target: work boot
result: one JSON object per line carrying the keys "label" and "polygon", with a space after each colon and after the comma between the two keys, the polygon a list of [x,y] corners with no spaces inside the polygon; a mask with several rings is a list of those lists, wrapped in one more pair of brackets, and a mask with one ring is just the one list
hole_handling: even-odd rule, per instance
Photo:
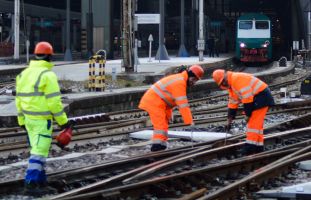
{"label": "work boot", "polygon": [[51,194],[57,194],[58,192],[56,188],[55,190],[55,188],[48,185],[48,183],[44,182],[46,183],[43,183],[39,184],[39,189],[43,192],[48,195]]}
{"label": "work boot", "polygon": [[260,153],[264,151],[264,146],[257,146],[256,151],[256,153]]}
{"label": "work boot", "polygon": [[160,144],[152,144],[151,149],[152,153],[153,152],[164,150],[168,147],[165,146]]}
{"label": "work boot", "polygon": [[251,155],[257,153],[257,145],[256,145],[245,143],[243,147],[242,148],[242,152],[241,150],[242,156],[246,156]]}
{"label": "work boot", "polygon": [[27,196],[38,197],[40,197],[44,195],[44,193],[39,189],[39,185],[35,183],[25,183],[24,188],[23,194]]}
{"label": "work boot", "polygon": [[24,195],[36,197],[41,197],[47,195],[56,194],[59,192],[56,189],[50,186],[49,187],[47,183],[39,183],[41,184],[35,183],[25,183],[24,190]]}

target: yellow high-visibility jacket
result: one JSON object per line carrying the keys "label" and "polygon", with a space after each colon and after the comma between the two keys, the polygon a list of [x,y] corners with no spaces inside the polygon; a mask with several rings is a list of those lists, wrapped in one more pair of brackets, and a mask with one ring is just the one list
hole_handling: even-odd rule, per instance
{"label": "yellow high-visibility jacket", "polygon": [[63,106],[61,100],[61,95],[56,74],[50,70],[53,66],[53,64],[49,62],[42,60],[32,60],[27,68],[20,73],[16,78],[16,106],[18,114],[18,124],[21,126],[25,124],[24,120],[25,117],[33,119],[53,119],[53,117],[60,126],[68,122],[67,116],[63,109]]}

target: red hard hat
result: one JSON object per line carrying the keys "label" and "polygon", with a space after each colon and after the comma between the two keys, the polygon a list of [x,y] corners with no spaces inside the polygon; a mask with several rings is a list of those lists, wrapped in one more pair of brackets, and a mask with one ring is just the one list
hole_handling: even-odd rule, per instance
{"label": "red hard hat", "polygon": [[189,69],[189,71],[192,71],[198,79],[201,79],[203,77],[204,73],[204,72],[203,68],[199,65],[192,65]]}
{"label": "red hard hat", "polygon": [[58,142],[59,143],[64,146],[68,145],[70,143],[72,135],[72,130],[71,128],[67,128],[65,129],[57,135],[56,139]]}
{"label": "red hard hat", "polygon": [[222,69],[218,69],[214,71],[212,75],[212,76],[214,80],[217,84],[218,85],[220,85],[222,82],[224,78],[225,72],[226,71]]}
{"label": "red hard hat", "polygon": [[41,54],[50,55],[54,54],[52,45],[50,43],[46,42],[39,42],[36,46],[34,52],[34,54]]}

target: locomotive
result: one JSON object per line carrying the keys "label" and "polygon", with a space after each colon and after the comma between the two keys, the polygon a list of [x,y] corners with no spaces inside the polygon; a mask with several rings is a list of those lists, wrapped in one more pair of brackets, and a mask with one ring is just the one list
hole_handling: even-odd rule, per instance
{"label": "locomotive", "polygon": [[242,62],[249,63],[258,63],[267,62],[271,60],[272,56],[272,50],[271,27],[271,22],[267,16],[263,14],[255,13],[248,14],[242,15],[238,18],[237,23],[236,46],[235,55],[236,53],[236,58]]}

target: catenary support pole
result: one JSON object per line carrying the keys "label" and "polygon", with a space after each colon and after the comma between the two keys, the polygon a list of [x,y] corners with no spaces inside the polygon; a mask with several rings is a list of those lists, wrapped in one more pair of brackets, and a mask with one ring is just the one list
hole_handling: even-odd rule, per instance
{"label": "catenary support pole", "polygon": [[169,60],[169,58],[164,42],[164,33],[165,33],[164,29],[164,25],[165,21],[164,22],[165,14],[165,0],[160,0],[160,25],[159,30],[159,46],[156,57],[156,60]]}
{"label": "catenary support pole", "polygon": [[89,12],[87,14],[87,51],[88,57],[94,56],[93,55],[93,16],[92,9],[93,11],[92,6],[92,0],[89,0]]}
{"label": "catenary support pole", "polygon": [[66,47],[64,59],[66,61],[72,61],[71,45],[70,30],[70,18],[71,20],[70,13],[70,0],[67,0],[66,5]]}
{"label": "catenary support pole", "polygon": [[178,57],[188,57],[189,55],[185,47],[184,40],[185,26],[184,28],[185,24],[184,15],[185,4],[185,0],[181,0],[181,12],[180,14],[181,18],[180,35],[181,35],[180,42],[180,47],[178,53]]}
{"label": "catenary support pole", "polygon": [[19,43],[20,23],[20,0],[15,0],[14,3],[14,59],[18,59],[20,58],[19,51]]}
{"label": "catenary support pole", "polygon": [[[204,7],[203,0],[200,0],[199,3],[199,39],[201,42],[201,48],[198,47],[198,48],[199,52],[199,61],[203,61],[204,60],[203,58],[204,46],[205,42],[204,37],[204,14],[203,9]],[[199,46],[200,43],[198,41],[198,45]]]}

